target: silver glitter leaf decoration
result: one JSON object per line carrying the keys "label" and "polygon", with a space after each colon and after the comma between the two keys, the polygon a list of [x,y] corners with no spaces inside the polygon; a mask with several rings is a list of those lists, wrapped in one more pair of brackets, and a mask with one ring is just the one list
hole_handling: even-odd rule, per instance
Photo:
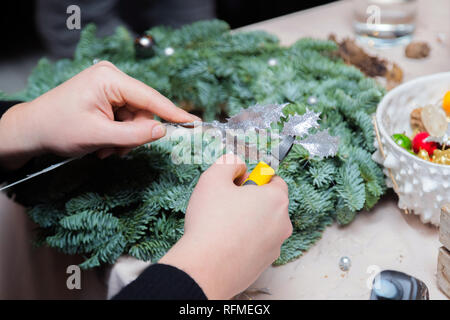
{"label": "silver glitter leaf decoration", "polygon": [[284,127],[282,131],[282,135],[288,135],[293,136],[302,137],[308,134],[309,130],[313,128],[318,128],[319,126],[318,122],[320,113],[317,113],[307,109],[305,114],[301,115],[292,115],[284,125]]}
{"label": "silver glitter leaf decoration", "polygon": [[270,128],[272,123],[279,122],[281,117],[283,116],[282,110],[288,104],[270,104],[266,105],[256,105],[242,110],[237,114],[229,118],[227,122],[227,128],[232,129],[240,129],[244,130],[253,129],[259,129],[261,130]]}
{"label": "silver glitter leaf decoration", "polygon": [[[270,104],[268,105],[256,105],[243,110],[223,123],[216,121],[209,123],[203,123],[203,126],[215,128],[219,130],[222,135],[222,143],[227,150],[243,156],[247,159],[256,160],[265,155],[267,151],[260,150],[261,146],[255,143],[249,143],[245,141],[245,136],[240,136],[249,130],[261,130],[270,129],[272,123],[280,121],[280,117],[284,116],[282,110],[288,104]],[[279,139],[287,135],[303,138],[303,140],[296,140],[294,143],[301,145],[308,151],[311,157],[317,157],[321,158],[336,155],[338,148],[338,138],[330,136],[327,130],[318,132],[309,136],[309,130],[319,128],[320,113],[315,112],[308,109],[303,115],[291,115],[285,123],[280,136],[277,132],[271,131],[272,138]],[[226,130],[231,128],[231,131]]]}
{"label": "silver glitter leaf decoration", "polygon": [[333,156],[337,153],[339,141],[338,137],[331,136],[328,132],[328,130],[323,130],[309,136],[304,139],[300,140],[301,141],[297,140],[293,143],[300,145],[306,149],[312,157],[324,158],[325,157]]}
{"label": "silver glitter leaf decoration", "polygon": [[258,161],[263,154],[259,147],[259,145],[255,142],[246,142],[245,136],[227,134],[223,140],[224,146],[227,151],[230,151],[244,159],[246,159],[252,162]]}

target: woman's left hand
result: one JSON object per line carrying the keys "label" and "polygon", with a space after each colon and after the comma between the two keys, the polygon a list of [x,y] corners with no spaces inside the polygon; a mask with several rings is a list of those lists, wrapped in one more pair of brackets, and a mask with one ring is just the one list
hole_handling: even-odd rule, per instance
{"label": "woman's left hand", "polygon": [[26,163],[30,158],[43,153],[49,152],[64,156],[78,156],[97,151],[100,159],[115,153],[124,154],[135,147],[159,139],[165,135],[165,128],[160,122],[153,120],[153,114],[172,122],[192,122],[200,119],[177,107],[169,100],[152,88],[122,72],[110,62],[102,61],[85,70],[62,84],[30,102],[19,104],[8,110],[0,120],[0,164],[8,169],[15,169]]}

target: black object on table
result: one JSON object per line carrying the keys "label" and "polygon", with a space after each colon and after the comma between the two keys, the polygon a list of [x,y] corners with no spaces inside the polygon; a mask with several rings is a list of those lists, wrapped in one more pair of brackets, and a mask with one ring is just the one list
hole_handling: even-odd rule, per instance
{"label": "black object on table", "polygon": [[385,270],[381,272],[374,278],[372,290],[370,298],[372,300],[429,300],[429,292],[425,283],[420,280],[402,272],[391,270]]}

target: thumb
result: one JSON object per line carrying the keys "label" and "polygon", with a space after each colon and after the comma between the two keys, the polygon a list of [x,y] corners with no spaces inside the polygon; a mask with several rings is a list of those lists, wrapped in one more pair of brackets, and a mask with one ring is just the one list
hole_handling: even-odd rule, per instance
{"label": "thumb", "polygon": [[148,143],[161,138],[166,135],[166,128],[158,120],[139,118],[132,121],[121,122],[115,121],[109,121],[106,138],[109,141],[105,144],[121,147],[131,148]]}
{"label": "thumb", "polygon": [[246,163],[237,156],[233,154],[225,154],[216,160],[216,161],[205,173],[207,177],[211,177],[216,181],[227,183],[231,183],[234,185],[233,181],[246,173]]}

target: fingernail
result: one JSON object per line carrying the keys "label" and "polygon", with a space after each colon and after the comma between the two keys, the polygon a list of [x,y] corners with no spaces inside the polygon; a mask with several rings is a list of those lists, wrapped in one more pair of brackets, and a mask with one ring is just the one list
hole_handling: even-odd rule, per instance
{"label": "fingernail", "polygon": [[160,124],[157,124],[152,130],[152,137],[153,139],[157,139],[162,137],[166,134],[165,133],[166,130],[164,126]]}
{"label": "fingernail", "polygon": [[201,121],[203,120],[199,117],[192,114],[190,114],[192,119],[195,121]]}

